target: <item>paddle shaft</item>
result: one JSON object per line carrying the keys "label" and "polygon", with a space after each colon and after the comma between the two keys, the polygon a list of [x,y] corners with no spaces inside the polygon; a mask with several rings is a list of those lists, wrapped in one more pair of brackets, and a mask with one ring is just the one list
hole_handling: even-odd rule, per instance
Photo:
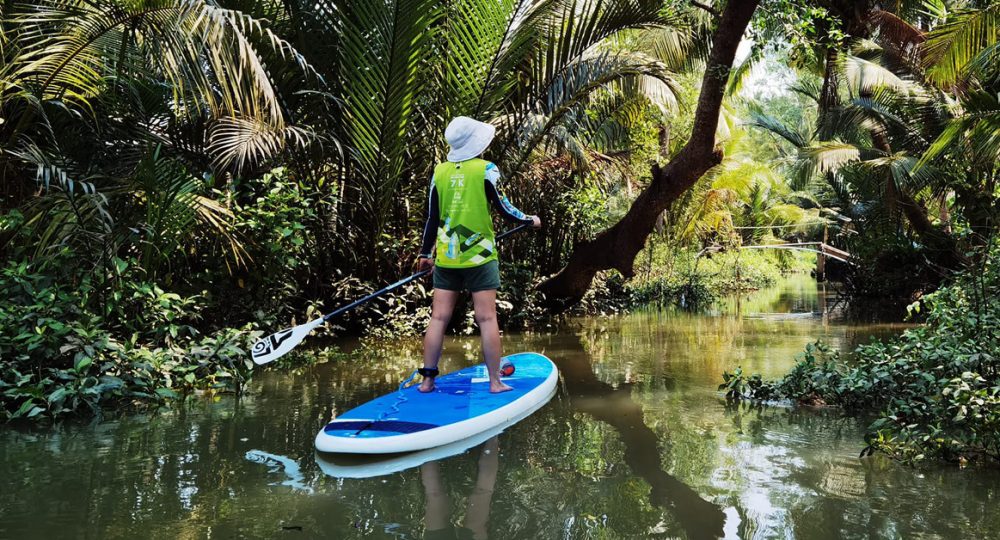
{"label": "paddle shaft", "polygon": [[[336,310],[328,314],[323,317],[323,322],[342,314],[381,296],[386,293],[420,278],[430,273],[433,269],[425,269],[402,279]],[[496,238],[497,242],[529,226],[529,224],[523,224],[500,234]]]}

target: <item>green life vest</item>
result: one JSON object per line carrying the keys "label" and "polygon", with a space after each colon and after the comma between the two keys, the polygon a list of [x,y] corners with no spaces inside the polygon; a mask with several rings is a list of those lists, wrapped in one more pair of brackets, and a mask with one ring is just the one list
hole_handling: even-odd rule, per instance
{"label": "green life vest", "polygon": [[439,199],[440,223],[437,236],[436,265],[443,268],[467,268],[480,266],[496,259],[494,231],[485,189],[487,160],[471,159],[460,163],[449,162],[441,163],[435,168],[434,181]]}

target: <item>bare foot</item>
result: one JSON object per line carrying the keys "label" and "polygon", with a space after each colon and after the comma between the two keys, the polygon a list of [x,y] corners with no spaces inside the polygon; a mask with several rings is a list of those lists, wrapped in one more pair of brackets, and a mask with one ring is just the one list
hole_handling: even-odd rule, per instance
{"label": "bare foot", "polygon": [[513,388],[500,381],[491,381],[490,386],[490,393],[500,393],[513,390]]}
{"label": "bare foot", "polygon": [[435,389],[435,385],[434,378],[424,378],[418,389],[421,393],[427,393],[431,392]]}

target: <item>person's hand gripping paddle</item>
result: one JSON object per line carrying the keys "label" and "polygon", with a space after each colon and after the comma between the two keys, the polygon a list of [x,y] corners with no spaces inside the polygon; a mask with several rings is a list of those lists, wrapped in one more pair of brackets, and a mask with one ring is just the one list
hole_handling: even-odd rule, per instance
{"label": "person's hand gripping paddle", "polygon": [[[274,333],[257,341],[252,348],[251,357],[255,364],[262,365],[276,360],[296,347],[307,335],[333,318],[370,301],[386,293],[431,273],[432,269],[424,269],[387,286],[371,294],[357,300],[330,313],[301,325]],[[500,240],[532,225],[526,224],[514,228],[498,235],[496,239]]]}

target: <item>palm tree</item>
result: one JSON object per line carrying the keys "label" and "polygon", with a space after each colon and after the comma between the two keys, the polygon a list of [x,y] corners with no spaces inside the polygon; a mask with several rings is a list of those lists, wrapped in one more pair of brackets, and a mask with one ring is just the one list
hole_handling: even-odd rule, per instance
{"label": "palm tree", "polygon": [[286,70],[308,75],[310,68],[292,46],[255,18],[202,0],[98,1],[44,0],[3,14],[2,66],[0,73],[0,137],[4,142],[0,163],[5,179],[5,206],[23,210],[25,243],[35,258],[72,247],[79,263],[115,272],[117,257],[136,257],[151,278],[178,262],[177,255],[204,238],[223,249],[220,256],[239,266],[247,262],[241,242],[231,231],[231,214],[212,188],[221,186],[218,180],[277,154],[289,141],[304,142],[311,135],[290,123],[275,82]]}
{"label": "palm tree", "polygon": [[375,257],[379,238],[391,229],[405,235],[411,218],[420,214],[410,208],[412,201],[419,201],[432,165],[442,156],[442,141],[436,136],[449,118],[465,114],[496,124],[499,132],[490,154],[509,179],[518,177],[555,130],[572,122],[576,108],[614,83],[630,83],[651,97],[669,92],[669,72],[661,62],[637,52],[607,47],[608,40],[630,29],[678,27],[682,20],[664,9],[659,0],[463,0],[447,3],[411,0],[371,2],[329,0],[316,12],[316,28],[327,29],[322,41],[337,44],[328,57],[310,60],[325,74],[341,122],[333,128],[333,138],[344,143],[344,159],[336,169],[342,192],[340,221],[349,244],[340,249],[367,259]]}
{"label": "palm tree", "polygon": [[945,160],[953,163],[953,173],[960,178],[953,185],[958,204],[962,205],[974,239],[981,245],[986,243],[998,226],[997,204],[998,168],[1000,161],[1000,5],[993,3],[983,8],[957,12],[928,35],[923,59],[929,78],[945,89],[952,91],[958,98],[948,100],[948,120],[920,159],[918,168],[927,167]]}
{"label": "palm tree", "polygon": [[843,93],[826,113],[816,131],[807,138],[788,133],[788,129],[762,120],[755,124],[783,137],[798,148],[800,167],[827,181],[829,192],[855,221],[855,225],[890,235],[901,231],[900,216],[937,263],[953,267],[964,259],[953,231],[953,221],[970,230],[973,245],[982,244],[996,225],[996,163],[1000,153],[997,92],[996,33],[997,9],[993,6],[979,10],[936,14],[937,27],[927,35],[894,15],[879,12],[876,22],[875,42],[858,40],[848,54],[840,55],[830,75]]}

